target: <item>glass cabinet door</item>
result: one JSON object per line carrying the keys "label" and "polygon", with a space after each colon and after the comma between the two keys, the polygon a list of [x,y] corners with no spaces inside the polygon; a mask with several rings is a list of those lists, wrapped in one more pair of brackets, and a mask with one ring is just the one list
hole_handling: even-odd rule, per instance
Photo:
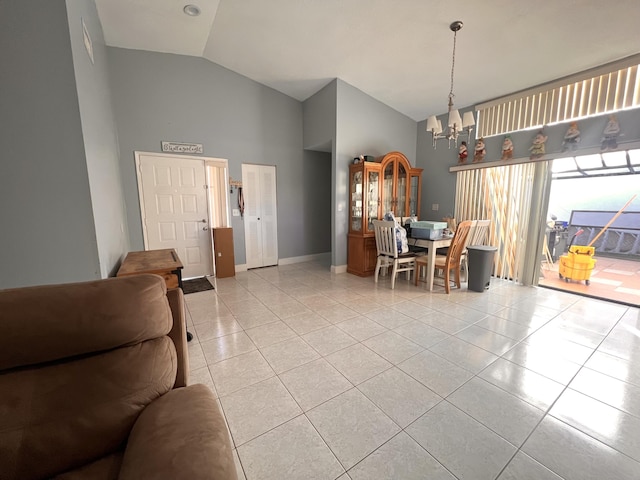
{"label": "glass cabinet door", "polygon": [[410,178],[409,209],[408,216],[417,216],[418,214],[419,189],[420,185],[420,175],[411,175]]}
{"label": "glass cabinet door", "polygon": [[379,220],[380,193],[379,186],[379,171],[368,171],[367,214],[367,231],[374,231],[372,220]]}
{"label": "glass cabinet door", "polygon": [[350,191],[351,226],[350,227],[352,231],[359,232],[362,230],[363,222],[362,223],[363,207],[363,170],[353,172]]}
{"label": "glass cabinet door", "polygon": [[394,162],[390,162],[387,166],[386,164],[383,174],[383,208],[382,213],[383,217],[387,212],[394,210],[394,189],[393,191],[394,183]]}
{"label": "glass cabinet door", "polygon": [[395,216],[407,216],[406,208],[407,192],[407,172],[402,162],[398,161],[397,164],[397,176],[396,199],[396,207]]}

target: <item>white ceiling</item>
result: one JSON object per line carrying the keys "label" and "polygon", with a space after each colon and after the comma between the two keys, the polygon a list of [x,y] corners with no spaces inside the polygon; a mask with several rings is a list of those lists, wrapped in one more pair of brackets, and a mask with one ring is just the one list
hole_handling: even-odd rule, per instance
{"label": "white ceiling", "polygon": [[[96,0],[106,42],[109,46],[200,56],[300,100],[304,100],[337,77],[417,121],[445,112],[449,89],[453,35],[448,26],[453,20],[463,20],[464,28],[458,33],[455,74],[455,104],[461,108],[568,75],[640,52],[640,37],[637,24],[640,17],[640,1],[636,0],[484,0],[433,1],[429,0]],[[187,17],[182,10],[186,3],[198,4],[203,13],[198,17]]]}

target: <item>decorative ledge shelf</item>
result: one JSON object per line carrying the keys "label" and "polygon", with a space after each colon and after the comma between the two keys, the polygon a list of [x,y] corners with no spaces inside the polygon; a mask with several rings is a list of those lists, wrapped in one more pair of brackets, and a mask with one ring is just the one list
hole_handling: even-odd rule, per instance
{"label": "decorative ledge shelf", "polygon": [[449,168],[449,172],[455,172],[478,169],[506,166],[519,164],[546,161],[562,158],[581,156],[620,151],[626,151],[640,148],[640,142],[635,141],[626,143],[620,142],[617,150],[610,150],[606,152],[602,152],[599,146],[587,148],[583,148],[575,151],[549,153],[539,159],[531,159],[528,157],[515,158],[510,160],[503,160],[485,161],[477,163],[468,163],[456,165]]}

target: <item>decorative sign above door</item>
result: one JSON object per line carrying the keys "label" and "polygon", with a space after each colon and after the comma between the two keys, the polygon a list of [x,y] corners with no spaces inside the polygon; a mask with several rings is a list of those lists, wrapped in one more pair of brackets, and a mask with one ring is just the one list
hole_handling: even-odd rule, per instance
{"label": "decorative sign above door", "polygon": [[203,145],[201,144],[186,143],[170,142],[162,141],[162,152],[178,153],[199,154],[203,154]]}

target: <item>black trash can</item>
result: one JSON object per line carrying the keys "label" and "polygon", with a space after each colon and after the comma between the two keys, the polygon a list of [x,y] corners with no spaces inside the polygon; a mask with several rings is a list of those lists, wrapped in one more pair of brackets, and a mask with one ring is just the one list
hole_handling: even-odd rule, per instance
{"label": "black trash can", "polygon": [[468,262],[468,289],[478,292],[482,292],[489,288],[491,273],[493,266],[494,258],[497,247],[493,246],[479,245],[474,246],[467,246]]}

